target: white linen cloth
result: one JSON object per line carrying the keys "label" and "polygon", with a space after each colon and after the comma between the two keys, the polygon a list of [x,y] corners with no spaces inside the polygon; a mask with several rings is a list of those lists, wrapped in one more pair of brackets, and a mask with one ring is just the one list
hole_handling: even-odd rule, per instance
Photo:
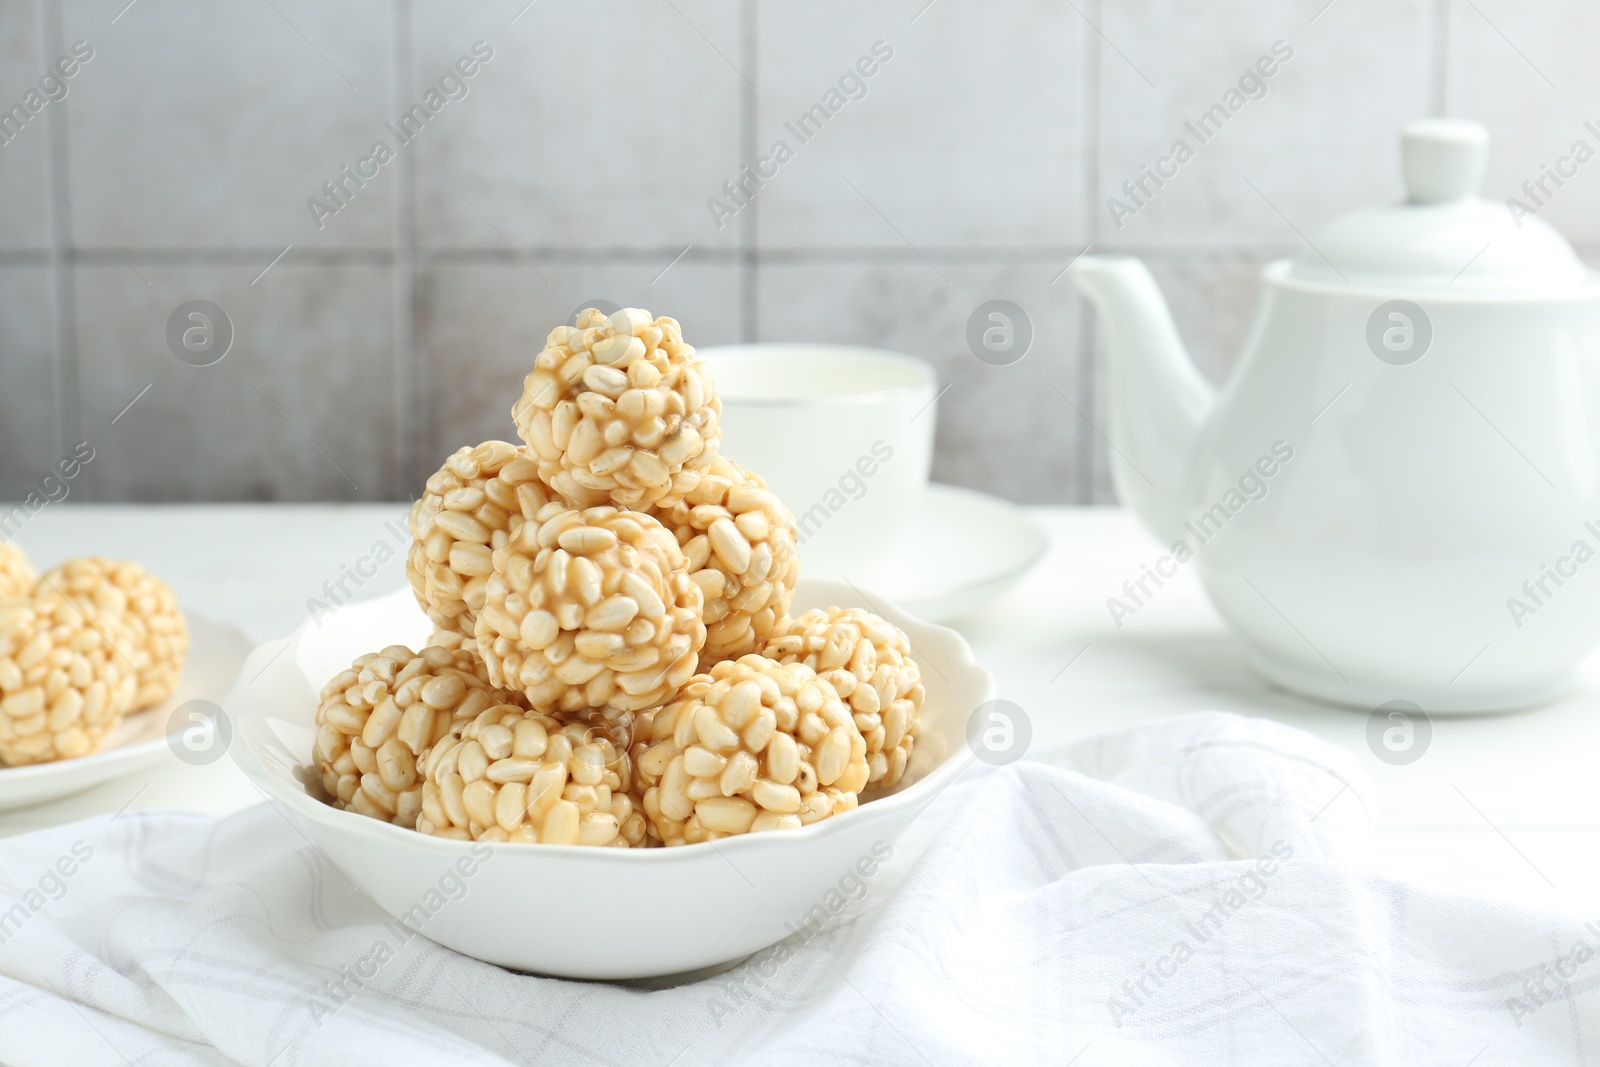
{"label": "white linen cloth", "polygon": [[[871,878],[845,878],[815,927],[716,976],[673,983],[572,982],[517,974],[458,955],[418,936],[403,941],[376,906],[348,884],[282,816],[264,804],[224,819],[134,812],[0,841],[0,1060],[13,1065],[310,1064],[870,1064],[1285,1065],[1563,1064],[1600,1062],[1600,929],[1572,916],[1423,891],[1362,870],[1371,796],[1350,754],[1273,722],[1212,713],[1142,725],[963,780],[945,790]],[[642,888],[636,911],[592,914],[574,901],[572,918],[640,938],[665,921]]]}

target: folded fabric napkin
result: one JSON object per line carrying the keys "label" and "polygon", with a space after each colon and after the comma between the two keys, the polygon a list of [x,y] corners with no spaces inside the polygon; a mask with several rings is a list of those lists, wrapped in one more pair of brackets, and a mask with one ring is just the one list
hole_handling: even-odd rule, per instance
{"label": "folded fabric napkin", "polygon": [[[539,1064],[1049,1063],[1130,1067],[1159,1064],[1474,1065],[1596,1062],[1600,1055],[1600,930],[1580,917],[1424,891],[1363,870],[1371,794],[1350,754],[1272,722],[1211,713],[1139,726],[959,782],[947,789],[869,877],[849,873],[792,938],[708,978],[629,984],[573,982],[514,973],[452,953],[390,920],[266,803],[220,821],[181,814],[133,812],[0,841],[0,1061],[20,1067],[66,1064]],[[617,937],[644,937],[672,916],[653,910],[644,885],[636,907],[619,914],[560,899],[559,887],[529,886],[529,907],[559,907]]]}

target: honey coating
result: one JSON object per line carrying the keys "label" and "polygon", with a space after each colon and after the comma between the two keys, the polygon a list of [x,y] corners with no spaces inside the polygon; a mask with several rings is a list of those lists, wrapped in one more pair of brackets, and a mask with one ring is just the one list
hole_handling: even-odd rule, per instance
{"label": "honey coating", "polygon": [[409,520],[413,539],[405,571],[418,601],[438,629],[473,639],[477,612],[483,607],[485,586],[492,571],[492,553],[507,541],[511,516],[537,512],[553,495],[538,479],[538,463],[524,449],[504,441],[491,441],[456,451],[428,481],[423,494],[413,506]]}
{"label": "honey coating", "polygon": [[558,496],[580,505],[610,504],[638,510],[671,506],[694,488],[719,451],[721,407],[709,368],[683,340],[678,322],[636,308],[623,308],[607,318],[594,308],[578,313],[575,326],[561,326],[550,332],[512,412],[520,435],[538,459],[540,477]]}
{"label": "honey coating", "polygon": [[437,836],[496,842],[565,844],[607,847],[639,847],[647,844],[647,824],[627,790],[631,777],[628,753],[584,724],[509,705],[486,708],[472,720],[461,721],[431,749],[426,761],[421,814],[416,829]]}
{"label": "honey coating", "polygon": [[0,542],[0,601],[30,594],[38,576],[23,550],[12,542]]}
{"label": "honey coating", "polygon": [[643,720],[635,746],[635,787],[655,835],[666,845],[680,845],[746,833],[798,827],[855,807],[868,778],[866,744],[849,712],[830,685],[803,663],[783,664],[755,654],[719,663],[687,684],[677,700],[649,715],[647,732]]}
{"label": "honey coating", "polygon": [[691,578],[700,588],[704,598],[703,616],[707,633],[698,668],[704,672],[717,662],[754,652],[785,626],[799,570],[795,523],[792,514],[758,476],[719,455],[696,487],[674,506],[652,512],[675,536],[689,564]]}
{"label": "honey coating", "polygon": [[362,656],[324,686],[316,718],[317,730],[314,761],[326,793],[335,806],[410,828],[415,825],[423,800],[419,763],[453,725],[516,697],[488,686],[482,663],[473,651],[429,647],[417,652],[399,645]]}
{"label": "honey coating", "polygon": [[890,622],[864,609],[835,607],[809,610],[791,621],[785,631],[768,642],[762,653],[782,663],[804,663],[827,681],[850,707],[855,723],[866,740],[870,787],[887,789],[899,783],[914,748],[925,694],[918,667],[905,634]]}
{"label": "honey coating", "polygon": [[[103,630],[121,655],[130,660],[138,687],[130,711],[141,710],[161,703],[177,689],[189,647],[188,627],[170,586],[136,563],[92,557],[70,559],[41,576],[35,594],[62,595],[84,612],[90,624]],[[113,637],[113,631],[123,634],[123,638]]]}
{"label": "honey coating", "polygon": [[572,712],[594,709],[634,712],[657,706],[671,697],[693,674],[706,637],[701,589],[690,579],[687,561],[669,531],[647,514],[600,506],[576,511],[554,501],[516,525],[505,546],[496,551],[476,638],[492,684],[522,691],[533,709]]}
{"label": "honey coating", "polygon": [[123,621],[115,616],[93,622],[83,608],[45,587],[34,595],[0,602],[0,762],[15,767],[91,754],[108,732],[134,707],[139,694],[139,679],[130,660],[117,651],[117,646],[132,648],[135,636],[122,630]]}

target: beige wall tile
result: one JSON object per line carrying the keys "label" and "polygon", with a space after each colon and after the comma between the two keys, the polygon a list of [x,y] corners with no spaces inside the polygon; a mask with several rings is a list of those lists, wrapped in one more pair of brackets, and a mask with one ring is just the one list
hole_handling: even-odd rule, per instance
{"label": "beige wall tile", "polygon": [[0,364],[0,476],[0,500],[14,501],[25,497],[49,471],[59,455],[61,445],[56,424],[50,315],[50,271],[39,267],[0,267]]}
{"label": "beige wall tile", "polygon": [[[72,98],[78,77],[66,81],[57,78],[44,86],[53,97],[65,92],[60,103],[48,102],[40,83],[57,57],[44,58],[37,0],[0,0],[0,113],[6,120],[0,145],[0,250],[26,249],[37,250],[49,247],[48,199],[51,194],[45,181],[47,149],[46,114]],[[12,108],[23,107],[26,119],[11,118]],[[36,114],[27,105],[31,103],[41,107]]]}
{"label": "beige wall tile", "polygon": [[64,190],[75,206],[72,234],[77,247],[192,248],[318,248],[387,247],[391,241],[394,175],[383,171],[351,194],[346,205],[318,226],[307,205],[341,169],[367,153],[391,117],[392,7],[383,0],[347,0],[334,4],[305,0],[274,0],[274,4],[223,4],[194,0],[142,0],[111,23],[127,0],[72,0],[65,5],[65,40],[86,40],[96,51],[70,98],[70,183]]}
{"label": "beige wall tile", "polygon": [[[761,86],[756,139],[763,155],[782,139],[795,153],[757,197],[762,245],[783,247],[1028,246],[1059,246],[1081,240],[1084,228],[1078,192],[1084,172],[1081,134],[1084,108],[1083,39],[1088,27],[1070,6],[1037,0],[984,6],[909,0],[872,4],[827,0],[817,4],[757,4]],[[846,74],[881,41],[880,52],[893,54],[855,91],[861,99],[828,95]],[[805,143],[787,125],[818,104],[841,106]]]}
{"label": "beige wall tile", "polygon": [[[1201,371],[1223,383],[1254,314],[1259,269],[1349,208],[1400,196],[1397,131],[1434,108],[1484,121],[1493,134],[1486,195],[1501,200],[1584,137],[1600,152],[1600,90],[1589,54],[1600,16],[1572,0],[1531,7],[1500,0],[1348,0],[1199,6],[1168,0],[1026,0],[987,6],[925,1],[487,0],[482,3],[274,0],[277,7],[165,0],[62,0],[64,42],[87,39],[97,51],[51,116],[65,120],[76,305],[78,412],[25,402],[53,384],[47,131],[37,118],[0,155],[0,494],[13,492],[53,459],[73,418],[106,441],[82,486],[100,499],[370,499],[413,491],[451,448],[512,432],[507,410],[547,330],[591,297],[677,315],[694,343],[812,339],[883,345],[930,359],[944,383],[935,477],[1026,501],[1110,500],[1105,471],[1103,359],[1096,330],[1060,267],[1085,243],[1146,256]],[[304,204],[341,167],[367,153],[403,100],[419,100],[480,39],[495,53],[386,168],[318,231]],[[1295,56],[1119,230],[1104,203],[1280,39]],[[165,319],[181,300],[205,297],[226,306],[238,332],[233,352],[215,368],[185,367],[166,349]],[[0,0],[0,109],[19,99],[42,73],[41,0]],[[966,322],[978,303],[999,296],[1022,304],[1037,331],[1029,356],[1011,367],[987,366],[966,349]],[[1600,245],[1600,169],[1584,169],[1552,198],[1542,216],[1592,251]],[[796,151],[753,201],[719,228],[706,201],[781,137]],[[894,54],[804,145],[784,126],[819,101],[880,39]],[[388,250],[415,223],[415,338],[395,303],[409,260]],[[327,461],[250,386],[252,380],[329,456]],[[271,255],[293,242],[294,252],[251,286]],[[153,388],[113,427],[109,421],[148,383]],[[399,57],[408,60],[405,86],[390,83]]]}
{"label": "beige wall tile", "polygon": [[1579,3],[1522,4],[1491,0],[1452,5],[1448,79],[1450,112],[1486,123],[1492,135],[1484,195],[1498,201],[1514,195],[1573,240],[1600,241],[1600,164],[1592,158],[1559,187],[1547,180],[1543,190],[1523,191],[1523,183],[1538,181],[1550,166],[1571,170],[1575,165],[1561,161],[1581,139],[1591,154],[1600,155],[1600,135],[1584,125],[1591,122],[1600,130],[1600,70],[1594,62],[1594,42],[1600,38],[1600,10]]}
{"label": "beige wall tile", "polygon": [[[1129,246],[1296,244],[1351,207],[1396,200],[1401,194],[1397,131],[1404,122],[1428,114],[1431,79],[1429,3],[1424,0],[1339,0],[1311,22],[1318,5],[1279,0],[1247,5],[1192,5],[1173,0],[1109,0],[1101,8],[1106,44],[1101,54],[1098,240]],[[1184,126],[1240,88],[1240,79],[1280,41],[1289,57],[1258,90],[1248,80],[1237,109],[1204,143]],[[1180,139],[1195,153],[1171,178],[1140,205],[1121,189],[1124,182],[1139,179],[1142,165],[1156,166]],[[1114,221],[1106,201],[1116,196],[1137,212]]]}
{"label": "beige wall tile", "polygon": [[[1062,393],[1077,403],[1078,331],[1081,302],[1065,279],[1052,286],[1060,265],[1034,263],[1023,266],[941,263],[947,282],[921,261],[871,264],[840,263],[762,266],[759,280],[760,340],[777,342],[812,340],[882,347],[926,359],[935,367],[943,394],[939,401],[933,478],[1025,502],[1072,503],[1085,426]],[[1004,298],[1021,307],[1033,325],[1032,345],[1021,360],[1002,367],[980,361],[966,345],[967,324],[981,303]]]}
{"label": "beige wall tile", "polygon": [[732,247],[736,233],[714,227],[703,202],[738,170],[740,72],[738,0],[585,0],[543,0],[524,11],[526,0],[468,7],[439,0],[420,0],[414,7],[414,89],[421,92],[481,38],[495,54],[476,76],[465,99],[450,104],[417,142],[417,234],[422,246],[504,248],[507,240],[521,246],[584,248]]}
{"label": "beige wall tile", "polygon": [[[395,494],[396,394],[390,270],[373,266],[306,267],[282,262],[252,286],[258,267],[142,267],[146,279],[126,265],[83,267],[76,270],[83,434],[100,453],[83,479],[95,500],[319,500],[342,501],[391,499]],[[168,324],[176,308],[190,300],[208,300],[224,309],[234,331],[230,350],[214,365],[200,367],[178,359],[168,342]]]}

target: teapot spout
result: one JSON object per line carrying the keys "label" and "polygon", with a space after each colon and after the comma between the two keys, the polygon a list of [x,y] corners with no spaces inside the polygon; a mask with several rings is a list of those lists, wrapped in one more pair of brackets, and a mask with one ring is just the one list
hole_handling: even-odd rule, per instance
{"label": "teapot spout", "polygon": [[1179,538],[1183,521],[1184,485],[1191,470],[1202,429],[1215,402],[1215,392],[1191,362],[1156,282],[1143,262],[1133,256],[1082,256],[1070,269],[1074,281],[1096,307],[1106,335],[1109,365],[1109,438],[1112,445],[1111,471],[1118,496],[1155,536],[1169,544]]}

